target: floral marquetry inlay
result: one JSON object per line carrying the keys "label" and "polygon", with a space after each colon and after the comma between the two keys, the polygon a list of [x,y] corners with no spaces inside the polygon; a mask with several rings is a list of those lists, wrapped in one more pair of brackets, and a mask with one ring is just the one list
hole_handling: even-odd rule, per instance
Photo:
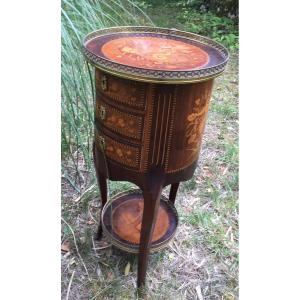
{"label": "floral marquetry inlay", "polygon": [[[135,169],[139,169],[140,159],[140,151],[138,147],[131,146],[120,143],[107,136],[103,136],[105,145],[105,153],[107,157],[123,165],[134,168]],[[99,146],[100,140],[100,136],[97,132],[96,135],[96,142]]]}
{"label": "floral marquetry inlay", "polygon": [[[109,129],[116,132],[126,136],[131,137],[135,139],[141,139],[142,133],[142,117],[133,115],[126,113],[122,112],[119,110],[111,106],[106,104],[102,101],[103,102],[97,102],[96,107],[96,118],[100,120],[101,123]],[[101,111],[105,110],[105,117],[101,118]]]}
{"label": "floral marquetry inlay", "polygon": [[167,70],[185,70],[199,68],[207,64],[209,60],[208,54],[201,48],[182,41],[149,36],[134,36],[128,37],[128,36],[110,40],[104,44],[101,49],[105,57],[119,63],[135,67],[152,69]]}
{"label": "floral marquetry inlay", "polygon": [[192,155],[198,152],[201,142],[201,138],[204,128],[207,114],[209,106],[209,101],[211,93],[210,90],[201,97],[195,99],[194,104],[193,111],[187,117],[186,138],[187,146],[188,144],[187,150],[191,151]]}
{"label": "floral marquetry inlay", "polygon": [[[135,108],[140,109],[145,109],[145,84],[143,83],[130,81],[123,79],[114,77],[107,75],[105,75],[98,70],[96,70],[96,86],[100,92],[109,98],[122,104],[128,105]],[[104,75],[107,81],[106,84],[106,90],[100,89],[101,85],[101,81]]]}

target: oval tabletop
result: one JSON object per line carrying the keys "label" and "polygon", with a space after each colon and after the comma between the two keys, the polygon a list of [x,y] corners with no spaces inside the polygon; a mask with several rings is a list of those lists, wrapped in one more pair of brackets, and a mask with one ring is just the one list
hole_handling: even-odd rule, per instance
{"label": "oval tabletop", "polygon": [[179,83],[203,81],[217,76],[224,71],[228,58],[228,51],[221,45],[205,37],[194,34],[176,30],[152,27],[116,27],[103,29],[93,32],[86,36],[83,42],[83,50],[86,57],[89,61],[97,67],[107,72],[118,76],[136,80],[152,82]]}

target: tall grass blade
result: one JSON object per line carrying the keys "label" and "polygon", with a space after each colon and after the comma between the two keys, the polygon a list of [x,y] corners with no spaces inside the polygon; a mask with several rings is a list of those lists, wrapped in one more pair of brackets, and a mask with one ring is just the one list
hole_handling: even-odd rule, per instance
{"label": "tall grass blade", "polygon": [[93,140],[93,125],[94,87],[93,68],[86,63],[81,52],[81,43],[84,36],[89,32],[106,27],[113,26],[136,25],[154,25],[150,19],[133,1],[127,0],[104,0],[100,1],[90,0],[61,0],[61,23],[61,61],[62,65],[61,70],[61,111],[62,159],[71,162],[78,171],[78,161],[80,156],[84,162],[84,167],[88,172],[93,170],[91,150],[91,143]]}

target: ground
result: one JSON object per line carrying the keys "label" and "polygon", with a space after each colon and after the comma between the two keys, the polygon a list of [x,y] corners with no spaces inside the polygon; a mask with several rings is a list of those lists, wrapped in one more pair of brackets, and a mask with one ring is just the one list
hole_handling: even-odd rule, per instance
{"label": "ground", "polygon": [[[204,299],[208,300],[219,299],[238,299],[238,74],[238,55],[232,53],[226,72],[215,81],[213,94],[199,162],[193,179],[180,185],[175,205],[179,213],[180,223],[174,240],[165,250],[151,255],[147,275],[147,296],[143,299]],[[62,183],[62,299],[78,300],[109,299],[137,299],[136,291],[137,257],[123,252],[111,246],[108,240],[94,241],[94,234],[98,225],[100,202],[98,189],[94,179],[94,173],[86,171],[85,164],[82,158],[79,162],[80,177],[73,182],[76,175],[71,162],[63,161],[64,173]],[[110,182],[110,196],[133,186],[125,182]],[[168,196],[168,187],[162,192]],[[81,192],[77,187],[80,182]]]}

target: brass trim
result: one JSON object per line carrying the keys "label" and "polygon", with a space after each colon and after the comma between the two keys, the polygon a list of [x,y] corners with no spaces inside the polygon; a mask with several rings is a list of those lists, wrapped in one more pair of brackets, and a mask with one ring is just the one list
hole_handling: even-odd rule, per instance
{"label": "brass trim", "polygon": [[99,135],[98,134],[100,148],[103,150],[105,150],[105,138],[103,136]]}
{"label": "brass trim", "polygon": [[169,126],[170,109],[172,100],[172,95],[173,94],[169,93],[168,106],[167,119],[165,129],[166,127],[165,132],[164,142],[162,158],[161,164],[163,165],[165,161],[165,157],[166,145],[168,141],[167,134],[168,134]]}
{"label": "brass trim", "polygon": [[151,132],[153,124],[153,110],[154,106],[155,90],[155,84],[149,84],[149,94],[147,95],[146,104],[147,109],[146,110],[146,114],[144,120],[143,140],[142,153],[142,171],[145,172],[147,171],[150,163],[150,146]]}
{"label": "brass trim", "polygon": [[174,90],[174,92],[172,102],[172,107],[170,125],[170,129],[168,135],[168,141],[166,157],[165,164],[165,168],[166,172],[167,172],[169,165],[169,157],[171,152],[170,151],[172,139],[174,127],[174,123],[176,107],[177,95],[178,90],[178,86],[176,86]]}
{"label": "brass trim", "polygon": [[[223,73],[227,64],[229,57],[229,52],[224,46],[206,37],[183,31],[172,29],[144,26],[122,26],[120,27],[113,27],[100,29],[90,33],[83,40],[83,53],[88,61],[97,68],[103,71],[116,76],[128,79],[139,81],[166,84],[181,84],[205,81],[217,77]],[[214,48],[223,57],[223,61],[220,64],[209,67],[196,70],[178,71],[152,70],[133,67],[117,63],[107,59],[95,55],[85,48],[86,43],[92,39],[110,34],[116,34],[118,33],[155,33],[165,35],[170,35],[174,37],[179,37],[187,39],[195,43],[200,43]]]}
{"label": "brass trim", "polygon": [[[101,219],[101,223],[103,231],[107,236],[112,244],[120,249],[129,253],[138,254],[139,250],[138,246],[135,248],[131,247],[127,244],[123,243],[119,241],[107,230],[103,220],[104,220],[104,215],[110,204],[118,198],[131,193],[137,193],[142,194],[142,191],[139,189],[135,189],[133,188],[126,191],[119,193],[114,196],[108,201],[107,201],[102,210]],[[160,198],[162,202],[163,201],[167,202],[169,206],[172,210],[174,214],[177,221],[177,225],[176,228],[172,234],[165,240],[153,246],[151,244],[150,249],[150,253],[153,253],[162,250],[162,249],[167,247],[168,245],[173,239],[177,231],[177,230],[179,223],[179,217],[176,209],[172,202],[170,202],[168,198],[163,195],[162,194]]]}
{"label": "brass trim", "polygon": [[101,87],[103,91],[107,91],[107,77],[104,75],[102,75],[101,80]]}
{"label": "brass trim", "polygon": [[90,64],[96,68],[101,70],[111,75],[114,75],[121,78],[126,79],[149,83],[168,84],[179,84],[196,83],[206,81],[212,79],[213,79],[219,76],[224,72],[225,68],[220,72],[212,76],[209,76],[201,78],[184,80],[175,80],[177,79],[171,80],[157,78],[155,79],[149,79],[142,77],[135,76],[118,72],[107,69],[96,64],[91,60],[86,57],[86,59]]}
{"label": "brass trim", "polygon": [[159,138],[158,149],[156,165],[159,165],[161,145],[161,140],[163,133],[164,126],[162,125],[164,125],[165,113],[164,114],[165,110],[166,99],[166,95],[164,92],[163,96],[163,100],[160,101],[163,101],[163,107],[161,117],[161,122]]}
{"label": "brass trim", "polygon": [[104,106],[102,105],[100,105],[100,111],[99,109],[100,119],[103,120],[104,120],[106,116],[106,111]]}

